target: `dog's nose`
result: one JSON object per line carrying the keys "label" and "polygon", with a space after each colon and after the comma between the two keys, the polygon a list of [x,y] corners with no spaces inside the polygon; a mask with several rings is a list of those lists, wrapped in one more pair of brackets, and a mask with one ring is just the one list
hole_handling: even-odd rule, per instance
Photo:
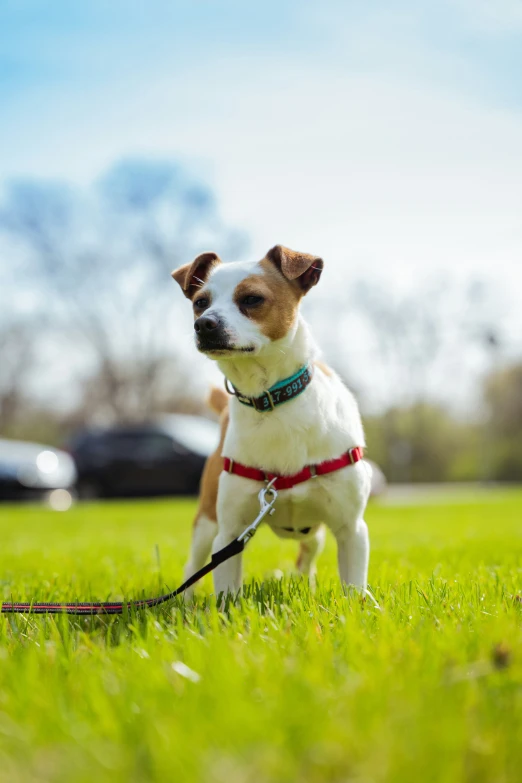
{"label": "dog's nose", "polygon": [[214,316],[210,315],[203,315],[196,320],[194,324],[194,328],[197,334],[203,336],[213,331],[219,327],[219,323],[218,319]]}

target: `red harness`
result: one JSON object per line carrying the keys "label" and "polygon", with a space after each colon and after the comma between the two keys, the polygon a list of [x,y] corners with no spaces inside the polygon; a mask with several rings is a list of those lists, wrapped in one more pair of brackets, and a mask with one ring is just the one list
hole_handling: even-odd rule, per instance
{"label": "red harness", "polygon": [[224,459],[224,472],[262,482],[276,480],[274,486],[277,491],[292,488],[313,478],[329,474],[338,471],[363,459],[364,452],[362,447],[354,447],[337,459],[329,460],[316,465],[306,466],[303,470],[296,474],[288,476],[283,476],[267,472],[254,468],[245,466],[226,457]]}

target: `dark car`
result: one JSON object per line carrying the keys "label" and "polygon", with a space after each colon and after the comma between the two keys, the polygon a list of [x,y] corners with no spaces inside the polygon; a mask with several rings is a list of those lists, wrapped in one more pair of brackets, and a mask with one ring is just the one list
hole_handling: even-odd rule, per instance
{"label": "dark car", "polygon": [[148,423],[85,431],[76,436],[69,446],[69,450],[75,461],[78,473],[78,495],[83,498],[104,497],[175,495],[196,495],[206,458],[217,446],[219,438],[219,429],[217,424],[201,417],[185,415],[171,415],[162,417]]}
{"label": "dark car", "polygon": [[0,439],[0,500],[15,500],[43,498],[51,498],[54,492],[57,503],[64,501],[62,495],[68,497],[70,503],[70,493],[76,481],[76,472],[73,460],[67,453],[46,445],[4,439]]}

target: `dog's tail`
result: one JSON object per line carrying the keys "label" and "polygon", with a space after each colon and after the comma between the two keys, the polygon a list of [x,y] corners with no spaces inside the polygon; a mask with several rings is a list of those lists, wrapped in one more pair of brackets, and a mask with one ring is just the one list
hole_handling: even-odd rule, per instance
{"label": "dog's tail", "polygon": [[207,401],[209,406],[215,413],[220,414],[228,407],[229,399],[229,395],[222,389],[218,387],[212,387]]}

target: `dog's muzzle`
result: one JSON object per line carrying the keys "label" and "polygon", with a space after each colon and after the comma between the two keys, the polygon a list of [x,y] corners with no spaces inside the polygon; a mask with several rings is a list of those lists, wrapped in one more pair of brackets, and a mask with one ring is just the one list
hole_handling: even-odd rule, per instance
{"label": "dog's muzzle", "polygon": [[223,350],[228,350],[232,348],[225,330],[223,322],[216,316],[210,315],[203,315],[196,319],[194,326],[197,339],[197,344],[199,351],[208,352]]}

